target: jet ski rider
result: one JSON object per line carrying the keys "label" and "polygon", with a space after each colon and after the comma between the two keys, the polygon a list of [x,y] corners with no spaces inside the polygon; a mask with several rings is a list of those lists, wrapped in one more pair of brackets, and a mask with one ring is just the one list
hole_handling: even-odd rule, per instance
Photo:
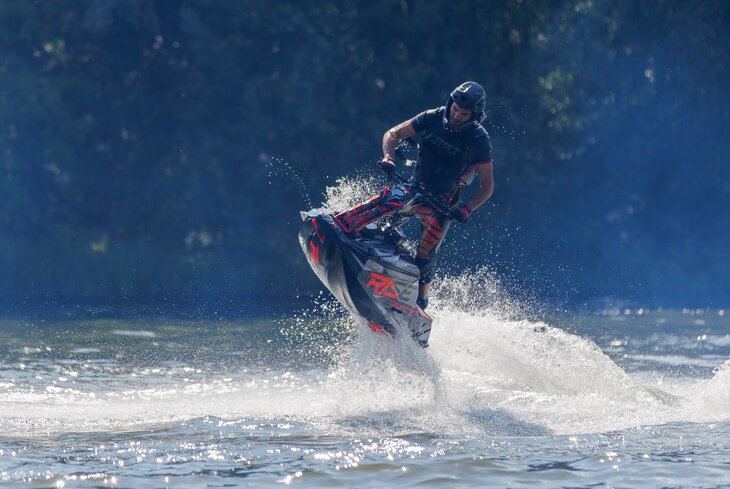
{"label": "jet ski rider", "polygon": [[[380,168],[389,176],[396,170],[395,151],[398,141],[420,134],[421,138],[418,161],[415,173],[415,180],[423,189],[449,206],[450,210],[448,214],[427,203],[412,208],[409,212],[416,212],[423,227],[416,254],[416,262],[420,272],[418,305],[423,309],[427,308],[429,287],[433,277],[432,269],[435,258],[452,219],[462,223],[467,221],[472,212],[487,201],[493,193],[493,169],[491,144],[487,131],[480,125],[485,117],[485,92],[482,86],[472,81],[466,81],[452,91],[445,106],[425,111],[389,129],[383,136],[382,145],[384,157],[379,163]],[[355,233],[368,224],[396,211],[414,196],[401,186],[388,187],[379,195],[335,216],[336,220],[347,234]],[[464,191],[474,178],[477,173],[479,178],[479,187],[467,203],[459,203]]]}

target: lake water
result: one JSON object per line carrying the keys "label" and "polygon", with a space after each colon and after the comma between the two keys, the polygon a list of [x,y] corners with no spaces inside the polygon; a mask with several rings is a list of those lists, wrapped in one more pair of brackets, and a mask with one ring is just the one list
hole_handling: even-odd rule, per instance
{"label": "lake water", "polygon": [[279,484],[303,487],[375,487],[646,488],[651,487],[714,488],[730,486],[730,314],[720,310],[667,310],[615,309],[538,321],[503,303],[488,305],[452,299],[458,284],[451,284],[451,301],[436,289],[431,314],[436,318],[428,350],[418,349],[409,339],[385,339],[338,313],[338,308],[324,298],[296,313],[273,311],[263,318],[182,320],[152,314],[118,320],[89,310],[68,317],[7,319],[0,322],[0,487],[124,487],[128,488],[269,487]]}

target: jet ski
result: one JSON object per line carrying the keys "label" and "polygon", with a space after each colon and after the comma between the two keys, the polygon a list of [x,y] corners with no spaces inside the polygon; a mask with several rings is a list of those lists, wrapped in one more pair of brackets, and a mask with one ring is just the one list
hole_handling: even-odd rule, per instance
{"label": "jet ski", "polygon": [[[374,332],[393,337],[409,334],[422,348],[427,347],[433,319],[416,304],[418,293],[420,272],[411,253],[404,248],[405,237],[400,228],[413,217],[403,213],[396,214],[393,218],[370,224],[356,233],[346,234],[337,219],[320,208],[301,212],[303,223],[299,232],[299,242],[309,265],[329,291],[355,316],[363,319]],[[407,191],[418,193],[412,202],[404,206],[404,210],[429,196],[420,192],[413,183],[394,174]]]}

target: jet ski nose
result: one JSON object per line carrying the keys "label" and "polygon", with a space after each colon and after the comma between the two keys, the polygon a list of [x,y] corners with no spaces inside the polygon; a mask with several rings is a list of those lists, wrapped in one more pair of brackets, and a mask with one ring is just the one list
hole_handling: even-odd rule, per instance
{"label": "jet ski nose", "polygon": [[315,208],[317,209],[312,209],[308,211],[300,211],[300,216],[302,220],[303,221],[305,221],[309,218],[314,218],[325,213],[323,208]]}

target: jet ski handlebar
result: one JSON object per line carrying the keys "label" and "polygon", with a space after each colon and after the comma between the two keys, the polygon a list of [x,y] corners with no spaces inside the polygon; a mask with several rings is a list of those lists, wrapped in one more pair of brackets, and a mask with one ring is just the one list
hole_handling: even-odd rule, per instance
{"label": "jet ski handlebar", "polygon": [[413,179],[409,179],[397,173],[393,172],[388,177],[396,183],[397,183],[408,187],[419,194],[418,198],[426,200],[444,214],[448,215],[450,213],[451,209],[446,203],[432,195],[424,189],[417,183]]}

